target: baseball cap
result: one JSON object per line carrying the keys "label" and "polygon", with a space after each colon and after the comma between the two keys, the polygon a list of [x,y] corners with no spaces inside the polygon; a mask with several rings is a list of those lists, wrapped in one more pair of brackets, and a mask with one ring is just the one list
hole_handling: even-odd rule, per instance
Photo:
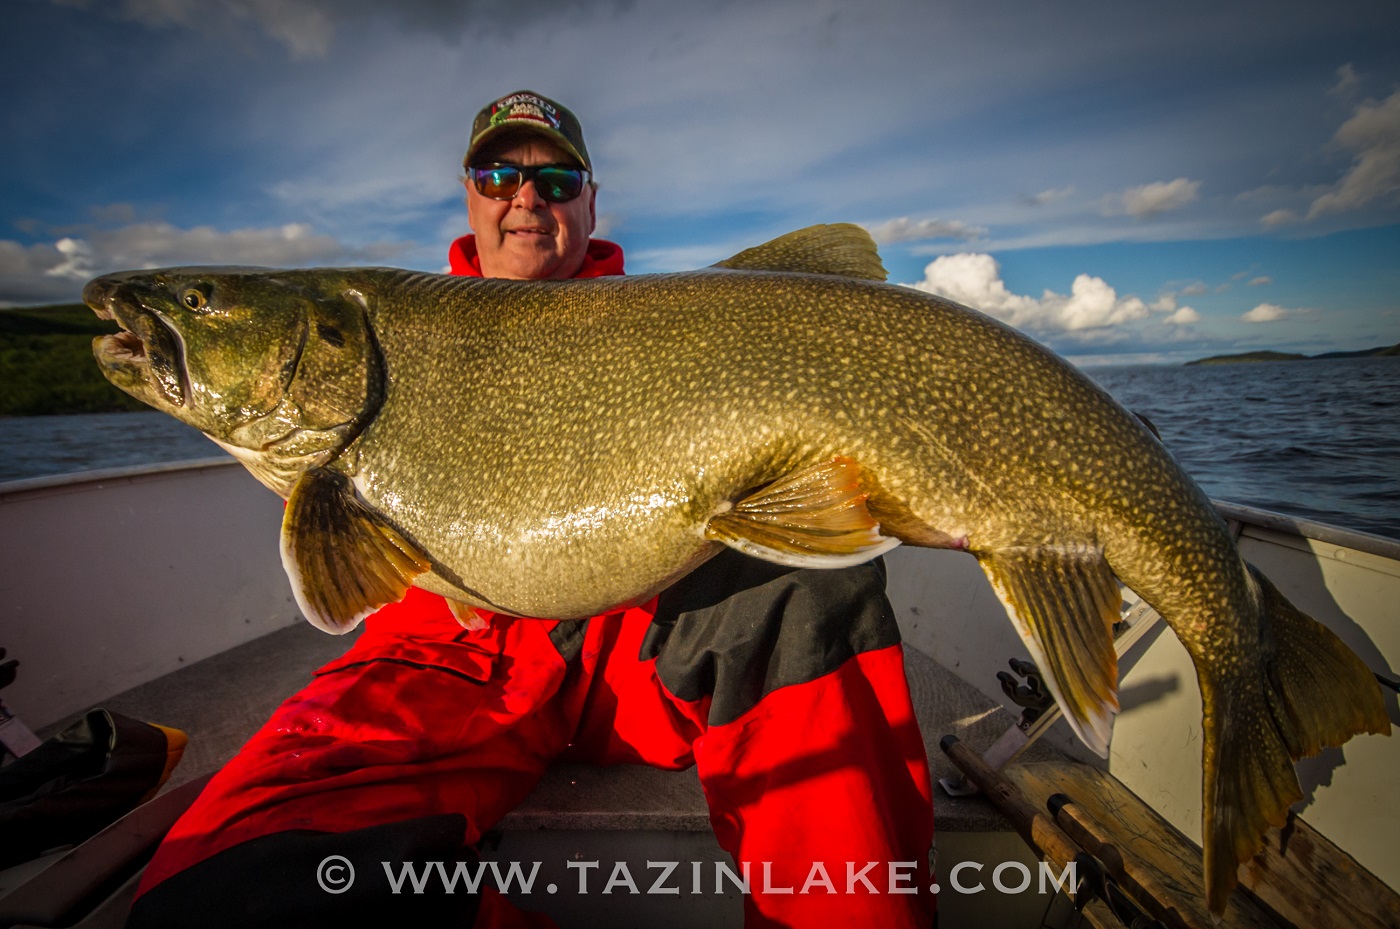
{"label": "baseball cap", "polygon": [[549,139],[578,160],[583,167],[591,172],[592,168],[583,137],[582,128],[576,116],[564,106],[533,91],[523,90],[505,96],[489,104],[478,113],[473,122],[471,138],[464,160],[464,165],[470,165],[475,154],[483,144],[508,131],[532,131]]}

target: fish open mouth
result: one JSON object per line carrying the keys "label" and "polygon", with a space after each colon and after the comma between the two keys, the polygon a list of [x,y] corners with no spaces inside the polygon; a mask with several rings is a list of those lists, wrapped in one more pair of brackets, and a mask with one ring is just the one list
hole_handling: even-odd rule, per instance
{"label": "fish open mouth", "polygon": [[85,289],[84,300],[99,318],[116,322],[122,331],[94,339],[94,354],[110,380],[123,389],[145,399],[141,394],[152,390],[167,403],[174,406],[185,406],[189,386],[184,363],[183,341],[176,330],[156,310],[121,292],[119,287],[107,285],[100,278]]}
{"label": "fish open mouth", "polygon": [[103,356],[118,363],[133,364],[143,364],[147,358],[144,342],[135,334],[126,330],[102,337],[101,341]]}

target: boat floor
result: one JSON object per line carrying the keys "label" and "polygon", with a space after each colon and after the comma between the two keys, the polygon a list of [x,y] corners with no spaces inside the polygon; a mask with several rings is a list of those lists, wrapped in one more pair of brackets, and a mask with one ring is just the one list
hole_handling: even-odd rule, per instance
{"label": "boat floor", "polygon": [[[165,790],[215,771],[229,760],[283,700],[307,683],[313,671],[343,653],[351,643],[344,637],[331,637],[299,622],[106,699],[101,707],[137,719],[185,730],[190,741]],[[695,771],[671,772],[631,765],[603,767],[562,763],[553,766],[525,802],[499,824],[499,829],[545,829],[709,831],[707,808]],[[991,832],[1007,828],[1000,815],[981,797],[951,798],[935,782],[958,773],[936,745],[943,735],[953,734],[981,750],[1014,723],[1011,713],[923,653],[906,645],[907,676],[934,777],[935,819],[939,831]],[[1039,742],[1024,756],[1026,760],[1050,760],[1064,757]],[[38,732],[44,738],[72,720],[66,720]]]}

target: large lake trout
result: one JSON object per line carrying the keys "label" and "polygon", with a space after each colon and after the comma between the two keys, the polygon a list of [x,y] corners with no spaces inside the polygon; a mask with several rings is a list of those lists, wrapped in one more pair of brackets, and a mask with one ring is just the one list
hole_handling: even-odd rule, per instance
{"label": "large lake trout", "polygon": [[385,269],[176,269],[107,275],[88,284],[85,300],[124,330],[95,342],[96,357],[116,386],[208,434],[286,500],[282,554],[302,611],[320,628],[340,633],[414,584],[449,597],[465,619],[473,606],[523,616],[577,619],[647,599],[728,545],[783,564],[828,568],[862,562],[899,543],[964,550],[979,559],[1078,736],[1103,755],[1117,708],[1117,667],[1110,630],[1121,608],[1119,580],[1159,611],[1193,657],[1204,702],[1204,842],[1210,908],[1222,912],[1237,870],[1302,794],[1291,762],[1361,732],[1388,733],[1389,723],[1374,675],[1331,632],[1292,606],[1239,555],[1222,518],[1149,430],[1086,377],[1031,339],[983,314],[911,289],[887,285],[873,241],[855,226],[803,229],[699,272],[560,282],[487,281]]}

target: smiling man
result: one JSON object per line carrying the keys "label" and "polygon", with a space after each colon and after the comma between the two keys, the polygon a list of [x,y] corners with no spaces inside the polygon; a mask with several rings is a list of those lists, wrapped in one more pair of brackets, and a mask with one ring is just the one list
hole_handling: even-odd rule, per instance
{"label": "smiling man", "polygon": [[464,162],[468,217],[473,233],[453,242],[449,254],[453,274],[525,280],[560,279],[622,273],[622,250],[609,241],[589,239],[596,225],[596,186],[592,179],[592,168],[577,119],[565,108],[527,91],[507,96],[483,109],[474,120],[471,140]]}
{"label": "smiling man", "polygon": [[[334,927],[362,923],[497,929],[554,926],[547,917],[523,911],[494,886],[458,895],[450,883],[398,893],[384,862],[440,862],[481,869],[475,846],[525,798],[555,760],[697,769],[717,841],[754,885],[742,900],[747,929],[812,929],[837,924],[923,929],[931,924],[935,902],[928,865],[933,811],[926,755],[905,678],[902,645],[879,561],[830,571],[785,568],[726,549],[650,601],[574,622],[477,612],[461,624],[446,599],[417,587],[367,618],[355,644],[290,698],[217,775],[167,836],[143,875],[129,925],[133,929],[184,929],[196,914],[203,929],[253,926]],[[591,165],[578,121],[558,103],[524,90],[491,103],[476,117],[465,161],[470,234],[449,249],[453,274],[531,280],[623,275],[622,248],[590,236],[596,220]]]}

